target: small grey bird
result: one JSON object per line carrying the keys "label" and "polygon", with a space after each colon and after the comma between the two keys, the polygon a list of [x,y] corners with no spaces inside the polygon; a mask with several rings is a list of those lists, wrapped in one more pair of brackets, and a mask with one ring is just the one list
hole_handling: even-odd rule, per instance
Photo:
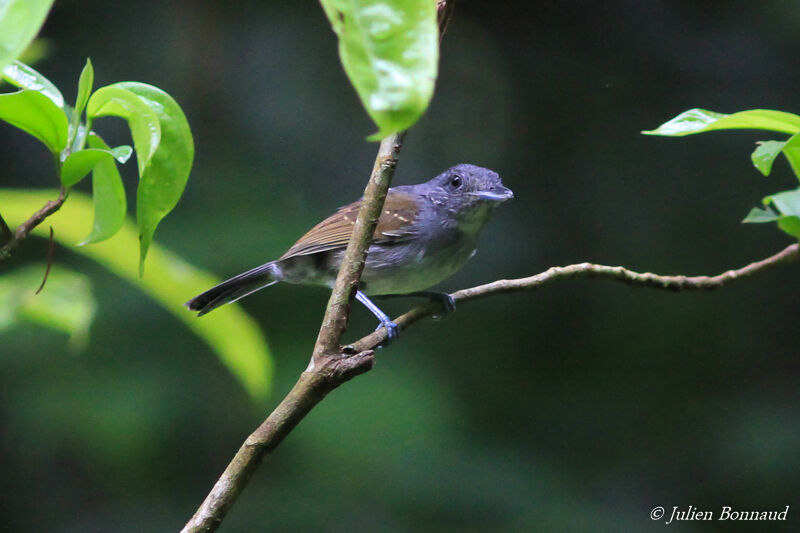
{"label": "small grey bird", "polygon": [[[399,295],[422,296],[441,301],[447,311],[455,308],[449,295],[425,290],[456,273],[475,253],[478,234],[499,204],[514,197],[512,191],[503,185],[497,173],[471,164],[460,164],[449,169],[426,183],[390,188],[370,246],[356,298],[380,320],[379,327],[386,327],[389,340],[397,336],[397,325],[370,300],[366,295],[393,296]],[[278,282],[333,286],[361,204],[360,200],[342,208],[310,230],[279,258],[229,279],[190,300],[185,305],[201,316],[226,303],[230,303]]]}

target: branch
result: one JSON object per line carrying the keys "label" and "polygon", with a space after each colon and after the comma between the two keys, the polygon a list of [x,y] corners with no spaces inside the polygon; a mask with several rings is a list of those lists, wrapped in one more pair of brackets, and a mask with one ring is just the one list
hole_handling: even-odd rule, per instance
{"label": "branch", "polygon": [[191,520],[184,526],[183,533],[215,531],[230,507],[244,488],[266,454],[274,450],[307,413],[331,391],[349,379],[372,368],[374,361],[372,350],[344,353],[339,343],[347,326],[351,305],[365,262],[367,250],[372,238],[395,168],[405,132],[386,137],[381,143],[348,246],[345,253],[320,329],[309,366],[290,392],[255,432],[250,435],[229,464]]}
{"label": "branch", "polygon": [[[0,249],[0,262],[9,259],[19,245],[33,230],[37,226],[45,220],[49,216],[58,211],[64,202],[67,196],[67,190],[62,188],[57,199],[46,202],[44,206],[18,227],[11,238]],[[2,221],[3,231],[10,231],[4,221]]]}
{"label": "branch", "polygon": [[[374,363],[373,349],[386,340],[386,330],[382,328],[341,349],[344,356],[322,358],[323,365],[303,374],[293,389],[263,424],[250,436],[231,462],[197,513],[183,531],[188,532],[215,530],[227,511],[265,455],[273,450],[307,413],[333,389],[345,381],[370,369]],[[457,291],[450,295],[458,304],[502,293],[536,290],[556,280],[574,278],[604,278],[632,285],[674,291],[713,290],[738,280],[747,278],[781,264],[797,260],[800,255],[800,245],[792,244],[777,254],[735,270],[730,270],[715,276],[670,276],[636,272],[623,267],[582,263],[561,267],[553,267],[541,273],[525,278],[498,281]],[[416,322],[442,311],[439,303],[431,302],[416,307],[394,320],[403,331]]]}
{"label": "branch", "polygon": [[340,340],[347,327],[351,306],[366,259],[367,250],[372,240],[398,159],[406,132],[401,132],[390,136],[382,140],[354,227],[325,312],[308,370],[313,371],[315,366],[323,364],[324,358],[340,354]]}
{"label": "branch", "polygon": [[[604,278],[635,286],[647,287],[677,292],[682,291],[715,290],[738,280],[747,278],[781,264],[797,260],[800,255],[800,244],[794,243],[778,253],[735,270],[730,270],[715,276],[707,276],[659,275],[651,273],[639,273],[620,266],[599,265],[585,262],[561,267],[553,267],[543,272],[529,277],[507,280],[501,280],[457,291],[450,295],[459,304],[503,293],[536,290],[556,280],[574,278]],[[401,330],[407,329],[412,324],[442,311],[441,305],[436,302],[430,302],[414,308],[394,320]],[[386,340],[386,333],[384,329],[380,329],[346,347],[350,354],[373,349]]]}
{"label": "branch", "polygon": [[[251,434],[236,454],[192,518],[181,533],[214,532],[267,453],[271,452],[311,409],[331,391],[349,379],[371,369],[374,363],[372,349],[356,352],[350,347],[340,347],[341,338],[347,327],[351,304],[363,270],[367,252],[385,200],[406,132],[401,132],[385,138],[381,143],[356,221],[325,312],[309,365],[291,391],[256,431]],[[441,40],[452,14],[453,0],[435,0]]]}

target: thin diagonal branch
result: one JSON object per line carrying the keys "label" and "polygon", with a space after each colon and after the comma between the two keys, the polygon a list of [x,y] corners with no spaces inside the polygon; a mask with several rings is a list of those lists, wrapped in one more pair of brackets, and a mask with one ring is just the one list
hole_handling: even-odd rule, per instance
{"label": "thin diagonal branch", "polygon": [[[37,226],[43,222],[47,217],[58,211],[63,204],[67,196],[67,190],[62,188],[56,200],[48,201],[41,209],[36,212],[26,221],[19,226],[14,233],[12,238],[6,242],[0,249],[0,262],[9,259],[20,244],[33,230]],[[4,227],[6,222],[3,222]]]}
{"label": "thin diagonal branch", "polygon": [[366,259],[367,250],[371,242],[397,164],[405,133],[401,132],[389,136],[382,141],[367,185],[350,240],[328,303],[313,352],[309,371],[313,371],[314,367],[323,363],[322,358],[340,354],[340,340],[347,327],[351,306]]}
{"label": "thin diagonal branch", "polygon": [[[385,138],[381,143],[354,227],[322,322],[309,365],[292,390],[256,431],[251,434],[236,454],[192,518],[181,533],[210,532],[215,531],[267,453],[271,452],[308,412],[332,390],[353,377],[371,369],[374,363],[372,349],[354,353],[349,347],[340,347],[341,338],[347,327],[351,304],[363,270],[367,252],[388,191],[404,138],[405,131]],[[441,39],[452,13],[452,0],[436,0],[437,13]]]}
{"label": "thin diagonal branch", "polygon": [[[587,263],[582,263],[559,267],[553,267],[543,272],[529,277],[507,280],[499,280],[486,284],[460,290],[451,294],[454,300],[460,304],[498,294],[511,292],[532,291],[557,280],[573,278],[604,278],[630,285],[660,289],[676,292],[681,291],[714,290],[739,280],[745,279],[779,265],[795,261],[800,257],[800,244],[795,243],[775,254],[762,260],[751,263],[743,267],[712,276],[659,275],[647,272],[639,273],[620,266],[610,266]],[[436,302],[431,302],[416,307],[394,320],[402,331],[412,324],[442,311],[440,304]],[[386,332],[382,328],[346,347],[353,353],[373,349],[386,340]]]}

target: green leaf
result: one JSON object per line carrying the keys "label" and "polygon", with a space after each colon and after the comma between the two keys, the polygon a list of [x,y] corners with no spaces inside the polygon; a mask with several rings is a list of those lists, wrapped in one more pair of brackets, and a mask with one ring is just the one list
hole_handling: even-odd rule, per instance
{"label": "green leaf", "polygon": [[778,221],[778,227],[788,234],[800,240],[800,217],[794,216],[782,216]]}
{"label": "green leaf", "polygon": [[357,2],[349,0],[321,0],[321,4],[339,39],[339,52],[342,64],[368,113],[380,130],[371,139],[386,137],[390,134],[407,129],[414,124],[426,109],[432,96],[437,75],[439,49],[435,2],[431,0],[364,0]]}
{"label": "green leaf", "polygon": [[682,136],[716,130],[731,129],[761,129],[793,134],[800,132],[800,116],[793,114],[779,111],[758,109],[739,112],[729,115],[701,109],[692,109],[682,113],[654,130],[641,132],[648,135],[675,136]]}
{"label": "green leaf", "polygon": [[1,119],[32,135],[44,143],[54,154],[58,154],[65,148],[67,141],[68,125],[66,115],[52,100],[40,92],[31,90],[22,90],[17,92],[5,94],[0,94],[0,119]]}
{"label": "green leaf", "polygon": [[92,171],[98,163],[104,160],[114,164],[114,160],[119,160],[123,163],[128,159],[131,154],[131,147],[123,145],[114,149],[100,149],[90,148],[74,152],[68,156],[61,166],[61,181],[63,186],[68,188],[75,185]]}
{"label": "green leaf", "polygon": [[2,78],[11,84],[19,88],[32,90],[40,92],[49,98],[60,108],[64,108],[64,99],[58,88],[47,78],[31,67],[19,61],[15,61],[3,69],[2,74]]}
{"label": "green leaf", "polygon": [[[138,232],[132,223],[126,222],[117,234],[104,242],[71,249],[97,262],[144,292],[176,317],[209,345],[224,364],[254,398],[263,399],[268,392],[273,368],[272,360],[262,333],[257,324],[238,304],[228,305],[215,311],[213,320],[199,320],[185,309],[181,303],[219,282],[218,278],[195,268],[174,254],[155,244],[151,247],[148,271],[140,278],[135,264],[138,251]],[[68,200],[58,212],[48,217],[48,224],[35,227],[33,234],[43,238],[49,235],[46,226],[52,224],[55,229],[55,239],[67,246],[71,246],[89,232],[92,209],[91,199],[77,191],[72,191]],[[47,201],[57,196],[57,191],[24,191],[17,189],[0,189],[0,204],[4,218],[13,227],[25,221]]]}
{"label": "green leaf", "polygon": [[745,223],[762,223],[773,222],[779,219],[779,215],[770,208],[764,209],[753,207],[747,216],[742,222]]}
{"label": "green leaf", "polygon": [[99,89],[92,94],[87,105],[87,115],[90,120],[104,116],[113,116],[125,119],[128,123],[136,150],[140,177],[144,173],[144,169],[149,163],[161,140],[161,127],[158,115],[140,98],[130,91],[115,85],[111,85]]}
{"label": "green leaf", "polygon": [[31,42],[39,31],[46,17],[54,0],[2,0],[0,4],[0,69],[4,68],[18,57]]}
{"label": "green leaf", "polygon": [[[98,161],[93,170],[92,181],[94,212],[94,220],[92,232],[81,241],[80,245],[99,242],[107,239],[117,233],[124,223],[127,209],[126,196],[122,180],[115,163],[106,158]],[[108,146],[98,135],[91,133],[88,138],[90,148],[109,150]]]}
{"label": "green leaf", "polygon": [[81,127],[81,118],[93,87],[94,79],[94,73],[91,61],[88,58],[79,78],[78,89],[74,110],[73,108],[70,124],[70,140],[77,140],[74,143],[70,142],[74,149],[82,149],[84,145],[84,140],[83,138],[86,134],[86,127]]}
{"label": "green leaf", "polygon": [[755,167],[766,177],[770,174],[774,161],[781,152],[786,144],[786,141],[759,141],[756,149],[751,155],[751,159]]}
{"label": "green leaf", "polygon": [[115,85],[136,95],[157,115],[161,129],[161,139],[156,151],[152,155],[150,160],[140,172],[140,180],[137,192],[137,219],[140,235],[140,272],[143,271],[144,261],[158,223],[176,206],[186,186],[194,157],[194,143],[188,123],[180,107],[170,95],[160,89],[143,83],[133,82],[122,82]]}
{"label": "green leaf", "polygon": [[77,116],[79,120],[87,103],[93,87],[94,77],[93,65],[88,57],[86,63],[80,75],[78,87],[78,92],[74,112],[75,116]]}
{"label": "green leaf", "polygon": [[798,180],[800,180],[800,133],[799,133],[792,136],[785,144],[782,151],[789,162],[794,173]]}
{"label": "green leaf", "polygon": [[121,82],[100,89],[93,94],[88,103],[87,112],[90,119],[101,116],[110,115],[122,117],[128,121],[136,149],[140,180],[137,192],[137,220],[140,230],[140,271],[143,271],[144,261],[155,230],[160,221],[175,207],[186,186],[194,155],[194,145],[188,123],[178,104],[165,92],[153,86],[136,82]]}
{"label": "green leaf", "polygon": [[777,210],[782,215],[800,216],[800,188],[794,190],[784,191],[764,198],[763,201],[764,205],[768,205],[772,204]]}
{"label": "green leaf", "polygon": [[42,281],[47,265],[41,264],[19,269],[0,277],[0,332],[24,321],[30,322],[68,334],[73,349],[83,347],[88,339],[88,330],[95,314],[96,305],[91,290],[89,279],[83,275],[56,265],[52,265],[45,287],[39,295],[34,294]]}
{"label": "green leaf", "polygon": [[800,239],[800,188],[793,190],[785,191],[766,197],[762,200],[765,206],[773,206],[780,215],[777,221],[778,227],[793,237]]}

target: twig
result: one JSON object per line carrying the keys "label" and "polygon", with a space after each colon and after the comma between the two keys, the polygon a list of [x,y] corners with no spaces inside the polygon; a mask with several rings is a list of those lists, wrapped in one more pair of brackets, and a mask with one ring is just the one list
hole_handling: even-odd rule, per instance
{"label": "twig", "polygon": [[[661,289],[675,292],[682,291],[713,290],[724,286],[734,281],[747,278],[781,264],[797,260],[800,255],[800,244],[794,243],[778,253],[735,270],[730,270],[715,276],[705,276],[659,275],[651,273],[639,273],[620,266],[610,266],[587,263],[582,263],[559,267],[553,267],[541,273],[529,277],[507,280],[500,280],[490,283],[457,291],[450,295],[459,304],[502,293],[536,290],[556,280],[582,277],[591,278],[603,278],[631,285]],[[431,302],[416,307],[394,320],[402,331],[412,324],[442,311],[440,303]],[[386,331],[382,328],[348,346],[348,349],[355,353],[374,348],[386,340]]]}
{"label": "twig", "polygon": [[308,412],[332,390],[356,375],[370,370],[374,363],[372,350],[355,353],[344,353],[340,345],[341,337],[347,326],[351,303],[365,263],[366,253],[373,236],[394,171],[405,132],[388,136],[381,143],[347,249],[328,303],[309,365],[291,391],[255,432],[250,435],[229,464],[191,520],[184,527],[183,532],[210,532],[216,529],[267,453],[271,452]]}
{"label": "twig", "polygon": [[36,290],[35,295],[40,294],[44,287],[49,276],[51,270],[53,258],[55,247],[54,238],[54,234],[52,226],[50,226],[49,233],[49,239],[47,255],[47,263],[46,270],[43,277],[42,281],[38,289]]}
{"label": "twig", "polygon": [[29,235],[31,231],[48,217],[60,209],[67,196],[67,190],[62,188],[57,199],[46,202],[44,206],[18,227],[14,233],[12,238],[0,248],[0,262],[9,259],[21,242]]}

